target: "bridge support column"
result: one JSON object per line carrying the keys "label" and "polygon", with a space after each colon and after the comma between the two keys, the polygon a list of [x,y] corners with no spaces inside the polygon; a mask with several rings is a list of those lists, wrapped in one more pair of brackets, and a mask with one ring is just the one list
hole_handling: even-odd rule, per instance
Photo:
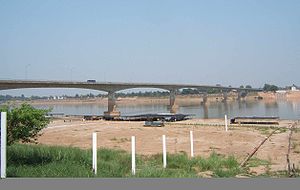
{"label": "bridge support column", "polygon": [[207,101],[208,97],[207,92],[204,92],[202,96],[202,100],[201,104],[203,107],[204,114],[203,117],[204,115],[204,119],[208,119],[208,108]]}
{"label": "bridge support column", "polygon": [[170,106],[169,104],[170,113],[176,113],[178,109],[178,104],[177,106],[175,102],[176,98],[176,90],[170,90]]}
{"label": "bridge support column", "polygon": [[200,104],[203,106],[203,115],[204,119],[207,119],[208,117],[208,107],[207,102],[208,96],[207,92],[205,92],[201,93],[202,96],[202,100]]}
{"label": "bridge support column", "polygon": [[239,91],[236,93],[238,94],[237,99],[239,102],[241,99],[241,94],[243,94]]}
{"label": "bridge support column", "polygon": [[223,102],[226,102],[228,97],[228,96],[227,92],[223,92]]}
{"label": "bridge support column", "polygon": [[108,111],[104,112],[104,117],[107,118],[112,118],[119,117],[120,115],[120,110],[119,112],[116,108],[116,103],[115,92],[113,91],[109,92],[108,93]]}
{"label": "bridge support column", "polygon": [[207,103],[208,96],[206,91],[205,94],[204,92],[202,96],[202,100],[201,104],[203,104],[203,105]]}
{"label": "bridge support column", "polygon": [[247,93],[246,91],[239,91],[237,92],[238,94],[237,100],[239,101],[244,98],[246,97]]}

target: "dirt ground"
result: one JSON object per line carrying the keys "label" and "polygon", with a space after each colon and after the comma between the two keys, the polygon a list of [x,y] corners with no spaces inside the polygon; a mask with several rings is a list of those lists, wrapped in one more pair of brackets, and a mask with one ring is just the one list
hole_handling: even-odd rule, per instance
{"label": "dirt ground", "polygon": [[[143,155],[161,153],[162,151],[162,135],[166,135],[167,141],[167,149],[168,153],[178,153],[183,151],[190,155],[190,146],[189,131],[193,130],[194,142],[194,155],[207,157],[214,151],[220,154],[229,155],[234,155],[240,162],[258,146],[273,129],[269,129],[265,127],[243,126],[230,126],[228,132],[225,131],[224,120],[220,119],[195,119],[170,123],[165,123],[165,127],[143,127],[144,122],[112,121],[84,121],[76,120],[55,120],[50,123],[49,126],[42,131],[42,135],[38,139],[38,143],[43,144],[77,147],[87,149],[91,149],[92,133],[97,131],[98,137],[98,147],[118,149],[122,149],[130,152],[131,144],[131,136],[136,136],[136,152]],[[287,165],[286,156],[288,149],[288,140],[289,130],[281,130],[272,135],[261,147],[254,156],[260,159],[271,161],[270,171],[286,170]],[[300,164],[300,129],[297,124],[297,131],[293,133],[290,160],[298,168]],[[284,120],[280,122],[279,128],[288,128],[293,121]],[[258,167],[252,171],[258,173],[263,173],[267,168]]]}

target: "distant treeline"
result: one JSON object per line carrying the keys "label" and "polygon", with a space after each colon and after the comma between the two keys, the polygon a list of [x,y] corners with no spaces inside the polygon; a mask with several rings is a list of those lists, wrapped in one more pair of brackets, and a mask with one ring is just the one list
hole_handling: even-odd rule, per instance
{"label": "distant treeline", "polygon": [[31,100],[44,99],[48,99],[48,97],[46,96],[37,96],[25,97],[24,95],[18,96],[4,95],[0,95],[0,101],[4,101],[15,100]]}
{"label": "distant treeline", "polygon": [[[22,101],[27,100],[27,101],[31,100],[48,99],[69,99],[71,98],[86,99],[98,97],[102,97],[103,98],[107,97],[107,94],[99,94],[95,95],[95,94],[90,93],[88,94],[77,94],[74,96],[67,95],[57,96],[35,96],[25,97],[24,95],[18,96],[4,95],[0,95],[0,101],[20,100]],[[169,91],[146,91],[144,92],[140,91],[138,92],[117,92],[115,96],[118,97],[160,97],[169,96]],[[177,94],[183,95],[187,95],[198,94],[202,92],[196,89],[184,89],[179,91],[178,92]],[[210,94],[220,93],[220,90],[215,89],[211,89],[206,92]]]}

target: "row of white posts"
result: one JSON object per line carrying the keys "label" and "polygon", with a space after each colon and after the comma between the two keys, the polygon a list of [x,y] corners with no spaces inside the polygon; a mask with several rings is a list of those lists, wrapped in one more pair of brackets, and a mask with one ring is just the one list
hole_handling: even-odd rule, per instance
{"label": "row of white posts", "polygon": [[[97,133],[93,133],[92,136],[92,165],[93,171],[96,176],[97,172]],[[135,175],[136,173],[136,147],[135,136],[132,136],[131,139],[131,149],[132,167],[132,175]],[[163,167],[166,168],[167,166],[167,157],[166,140],[166,136],[164,135],[162,136],[163,150]],[[191,157],[194,157],[193,150],[193,131],[190,131],[191,151]]]}
{"label": "row of white posts", "polygon": [[[93,169],[95,176],[97,173],[97,134],[95,133],[93,133],[92,140],[93,144],[92,145],[93,165]],[[132,175],[135,175],[136,173],[136,161],[135,157],[136,153],[136,145],[135,147],[136,141],[135,136],[132,136],[131,139],[131,149],[132,167]],[[167,155],[166,140],[166,136],[162,134],[163,155],[163,168],[166,168],[167,166]],[[191,157],[194,157],[193,135],[193,131],[190,131],[190,149]],[[228,129],[227,120],[227,115],[225,115],[225,130],[227,133]]]}
{"label": "row of white posts", "polygon": [[[6,178],[6,153],[7,133],[7,113],[5,112],[1,112],[1,178]],[[97,133],[93,133],[92,136],[92,165],[93,171],[96,176],[97,172]],[[136,171],[135,149],[135,136],[132,136],[131,138],[132,168],[132,175],[135,175]],[[162,136],[163,152],[163,167],[166,168],[167,166],[167,155],[166,140],[166,136],[164,135]],[[190,141],[191,157],[194,157],[193,138],[193,131],[190,131]],[[228,131],[227,120],[227,115],[225,115],[225,131]]]}

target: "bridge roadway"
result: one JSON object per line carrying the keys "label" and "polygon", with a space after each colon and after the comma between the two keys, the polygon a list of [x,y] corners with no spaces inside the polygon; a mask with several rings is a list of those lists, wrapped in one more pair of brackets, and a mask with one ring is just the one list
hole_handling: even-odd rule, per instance
{"label": "bridge roadway", "polygon": [[262,89],[252,89],[228,87],[205,85],[181,84],[175,84],[153,83],[130,83],[108,82],[82,82],[60,81],[40,81],[18,80],[0,80],[0,90],[18,89],[31,88],[70,88],[89,89],[103,91],[108,93],[108,111],[104,112],[105,117],[116,117],[120,116],[120,112],[116,108],[116,102],[115,93],[122,90],[137,88],[153,88],[166,90],[170,91],[170,111],[175,113],[176,109],[175,99],[176,95],[179,89],[190,88],[197,89],[203,93],[203,102],[206,103],[207,97],[207,91],[210,89],[220,89],[223,94],[225,102],[227,98],[227,92],[234,90],[238,91],[238,98],[240,98],[241,92],[260,91]]}

